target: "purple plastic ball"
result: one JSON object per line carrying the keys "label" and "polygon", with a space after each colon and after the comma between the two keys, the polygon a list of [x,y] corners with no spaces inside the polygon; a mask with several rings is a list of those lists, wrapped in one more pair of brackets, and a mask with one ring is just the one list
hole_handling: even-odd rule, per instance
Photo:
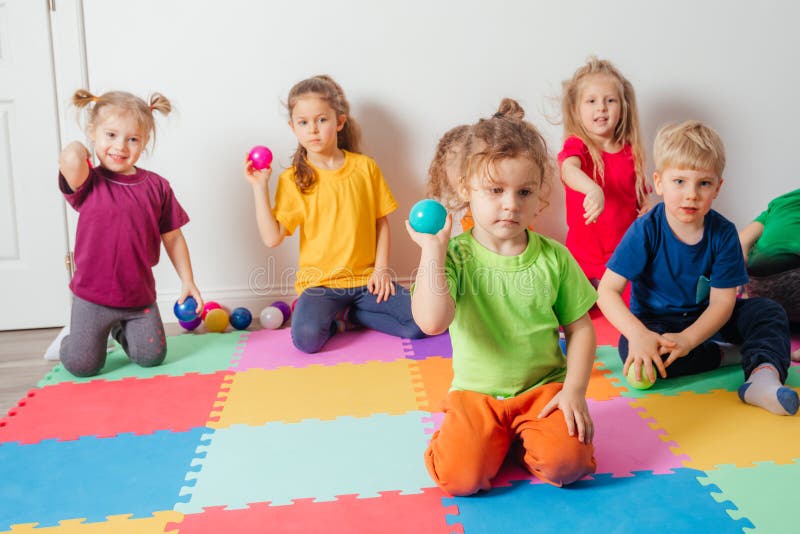
{"label": "purple plastic ball", "polygon": [[274,308],[278,308],[283,314],[284,324],[291,317],[292,311],[291,307],[285,302],[281,301],[276,301],[271,304]]}
{"label": "purple plastic ball", "polygon": [[186,330],[191,331],[197,328],[202,322],[202,318],[198,316],[194,319],[189,321],[184,321],[179,319],[178,321],[181,327],[182,327]]}

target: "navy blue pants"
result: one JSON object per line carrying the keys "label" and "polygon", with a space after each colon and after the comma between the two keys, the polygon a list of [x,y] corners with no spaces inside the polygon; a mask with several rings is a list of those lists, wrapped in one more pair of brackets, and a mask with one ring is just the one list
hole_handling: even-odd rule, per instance
{"label": "navy blue pants", "polygon": [[[674,377],[695,374],[718,368],[721,363],[721,350],[716,341],[739,345],[742,356],[742,365],[746,381],[752,371],[761,364],[768,363],[774,366],[780,374],[781,383],[785,382],[790,362],[790,328],[786,313],[782,307],[772,300],[764,298],[737,299],[731,318],[718,333],[695,348],[683,357],[677,359],[666,369],[668,377]],[[660,334],[667,332],[679,333],[696,321],[700,314],[672,314],[652,317],[645,316],[637,318],[650,330]],[[622,335],[619,341],[619,352],[623,363],[628,357],[628,340]]]}
{"label": "navy blue pants", "polygon": [[370,293],[366,286],[351,288],[331,288],[319,286],[305,289],[297,301],[292,317],[291,332],[294,345],[300,350],[307,353],[317,353],[329,338],[336,333],[335,316],[350,305],[349,318],[353,323],[395,336],[414,339],[425,336],[414,321],[411,312],[410,292],[397,284],[395,294],[380,303],[376,303],[377,296]]}

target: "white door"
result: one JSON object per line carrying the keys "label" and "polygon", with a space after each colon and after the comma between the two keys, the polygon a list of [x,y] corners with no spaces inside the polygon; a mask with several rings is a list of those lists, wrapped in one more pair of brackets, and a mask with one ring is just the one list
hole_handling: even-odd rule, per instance
{"label": "white door", "polygon": [[57,187],[57,167],[59,147],[59,136],[49,21],[49,8],[47,0],[0,0],[0,330],[62,326],[66,324],[70,299],[68,287],[69,275],[65,265],[67,243],[65,205]]}

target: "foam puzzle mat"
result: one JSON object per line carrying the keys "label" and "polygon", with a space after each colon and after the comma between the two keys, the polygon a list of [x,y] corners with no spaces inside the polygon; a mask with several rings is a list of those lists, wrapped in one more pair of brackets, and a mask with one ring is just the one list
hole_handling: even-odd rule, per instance
{"label": "foam puzzle mat", "polygon": [[[43,534],[84,533],[431,533],[600,532],[796,532],[795,488],[800,477],[800,417],[779,417],[740,402],[735,392],[743,378],[741,368],[725,368],[698,376],[657,382],[653,388],[641,392],[628,387],[617,351],[618,334],[602,316],[593,317],[599,348],[587,395],[596,428],[595,445],[598,473],[561,489],[542,483],[509,458],[487,492],[453,499],[434,486],[426,471],[422,456],[432,433],[442,422],[441,404],[452,378],[451,347],[447,334],[419,340],[400,339],[365,329],[336,335],[319,355],[306,355],[293,348],[288,329],[178,335],[168,338],[168,358],[162,366],[145,370],[131,363],[118,347],[111,354],[100,376],[78,380],[58,365],[0,421],[0,532]],[[787,385],[800,389],[800,366],[792,365]]]}

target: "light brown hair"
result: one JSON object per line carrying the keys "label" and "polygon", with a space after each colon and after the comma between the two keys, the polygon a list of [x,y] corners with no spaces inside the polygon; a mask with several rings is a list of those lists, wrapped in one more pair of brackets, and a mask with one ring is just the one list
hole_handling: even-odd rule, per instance
{"label": "light brown hair", "polygon": [[[465,149],[464,178],[476,175],[483,169],[491,169],[496,162],[509,158],[525,158],[532,162],[538,171],[540,180],[537,191],[537,195],[542,210],[549,204],[548,200],[554,168],[545,139],[534,125],[524,119],[525,112],[518,102],[509,98],[504,98],[495,114],[490,119],[482,119],[470,128],[470,135]],[[491,181],[491,176],[487,174]]]}
{"label": "light brown hair", "polygon": [[[337,135],[337,147],[342,150],[358,153],[360,141],[360,128],[350,115],[350,106],[340,85],[327,75],[317,75],[297,83],[291,88],[287,101],[287,106],[291,120],[292,112],[297,101],[304,96],[311,94],[315,95],[327,102],[338,116],[345,115],[345,124]],[[307,160],[307,151],[299,142],[297,148],[293,155],[292,163],[295,175],[295,183],[301,192],[306,193],[312,189],[317,179],[317,173]]]}
{"label": "light brown hair", "polygon": [[450,209],[455,209],[460,203],[457,192],[453,188],[447,176],[447,165],[448,157],[456,154],[463,159],[463,149],[469,135],[470,127],[466,125],[459,125],[447,131],[438,142],[435,154],[429,166],[427,188],[427,196],[439,200]]}

